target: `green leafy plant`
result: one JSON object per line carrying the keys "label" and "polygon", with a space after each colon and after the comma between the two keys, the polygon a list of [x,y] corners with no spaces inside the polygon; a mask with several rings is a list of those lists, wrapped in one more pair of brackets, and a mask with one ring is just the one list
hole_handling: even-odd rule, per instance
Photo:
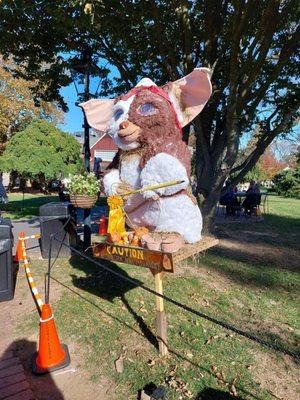
{"label": "green leafy plant", "polygon": [[300,168],[298,167],[299,168],[287,170],[275,176],[274,181],[275,188],[279,194],[285,197],[289,197],[300,198]]}
{"label": "green leafy plant", "polygon": [[62,176],[79,173],[82,169],[82,162],[80,154],[81,150],[80,145],[75,138],[59,129],[53,124],[47,121],[39,119],[33,121],[22,131],[15,134],[9,142],[3,154],[0,158],[0,171],[16,171],[19,175],[25,179],[37,180],[42,188],[45,188],[52,179],[61,179]]}
{"label": "green leafy plant", "polygon": [[93,173],[86,173],[82,174],[70,175],[69,182],[67,185],[68,191],[69,189],[70,194],[76,195],[80,195],[93,196],[98,194],[99,192],[99,183],[97,179]]}

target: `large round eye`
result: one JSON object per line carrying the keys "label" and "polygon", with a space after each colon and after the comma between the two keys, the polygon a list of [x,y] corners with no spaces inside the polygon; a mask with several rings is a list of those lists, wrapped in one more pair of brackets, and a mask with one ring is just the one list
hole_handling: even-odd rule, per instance
{"label": "large round eye", "polygon": [[151,115],[156,114],[158,110],[152,105],[154,104],[149,103],[145,103],[139,107],[137,111],[140,115],[147,116]]}
{"label": "large round eye", "polygon": [[117,120],[123,115],[124,111],[121,109],[119,109],[115,111],[114,115],[114,119]]}

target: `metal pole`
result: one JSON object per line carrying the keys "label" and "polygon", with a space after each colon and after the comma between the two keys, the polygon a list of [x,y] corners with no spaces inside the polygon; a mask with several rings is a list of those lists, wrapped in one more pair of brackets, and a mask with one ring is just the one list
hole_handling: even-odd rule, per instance
{"label": "metal pole", "polygon": [[[87,172],[90,172],[90,155],[91,155],[90,151],[89,130],[89,125],[86,118],[86,117],[84,112],[84,122],[83,126],[84,130],[84,162],[85,168]],[[86,60],[84,78],[84,98],[87,102],[90,98],[90,93],[89,89],[90,83],[90,61],[91,61],[89,52],[86,52]]]}
{"label": "metal pole", "polygon": [[[86,117],[84,113],[84,125],[83,123],[84,131],[84,163],[86,171],[90,173],[90,155],[91,155],[90,151],[89,130],[89,126]],[[84,85],[84,97],[85,101],[88,101],[90,97],[90,71],[91,55],[89,49],[85,53],[85,62]],[[91,209],[84,209],[84,251],[91,246]]]}

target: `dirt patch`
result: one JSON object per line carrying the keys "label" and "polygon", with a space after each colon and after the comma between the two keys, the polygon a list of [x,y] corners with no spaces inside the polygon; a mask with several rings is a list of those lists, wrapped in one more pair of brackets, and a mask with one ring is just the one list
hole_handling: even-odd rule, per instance
{"label": "dirt patch", "polygon": [[[34,376],[31,371],[31,359],[36,350],[39,332],[38,315],[28,285],[23,267],[21,265],[18,275],[14,299],[9,302],[1,303],[1,315],[5,315],[6,325],[5,335],[2,333],[0,337],[0,348],[1,352],[8,350],[14,350],[15,354],[22,362],[30,387],[38,400],[79,400],[95,398],[95,393],[98,400],[115,400],[115,388],[113,383],[99,373],[100,377],[96,382],[91,381],[89,374],[84,370],[84,353],[70,341],[68,341],[68,346],[71,357],[71,364],[64,369],[56,371],[50,374],[39,376]],[[24,330],[15,329],[23,321],[25,316],[36,312],[36,330],[34,334],[28,333],[32,329]],[[51,286],[51,297],[57,301],[61,297],[64,287],[52,281]],[[33,269],[34,277],[42,295],[44,294],[43,285],[43,275],[35,274]]]}
{"label": "dirt patch", "polygon": [[250,367],[252,375],[261,388],[267,390],[275,399],[286,400],[298,399],[298,394],[296,388],[298,382],[299,385],[299,375],[295,363],[287,356],[280,356],[280,359],[274,355],[259,352],[254,354],[255,360],[254,365]]}

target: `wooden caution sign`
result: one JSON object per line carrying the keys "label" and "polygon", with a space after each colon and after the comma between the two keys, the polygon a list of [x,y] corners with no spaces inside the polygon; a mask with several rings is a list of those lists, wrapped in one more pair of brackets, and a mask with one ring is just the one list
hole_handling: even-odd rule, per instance
{"label": "wooden caution sign", "polygon": [[170,272],[170,273],[174,272],[173,265],[173,257],[171,253],[165,253],[158,251],[154,251],[139,247],[127,246],[105,243],[100,243],[93,246],[93,253],[94,257],[106,259],[112,261],[126,263],[148,268],[159,272],[161,271]]}

